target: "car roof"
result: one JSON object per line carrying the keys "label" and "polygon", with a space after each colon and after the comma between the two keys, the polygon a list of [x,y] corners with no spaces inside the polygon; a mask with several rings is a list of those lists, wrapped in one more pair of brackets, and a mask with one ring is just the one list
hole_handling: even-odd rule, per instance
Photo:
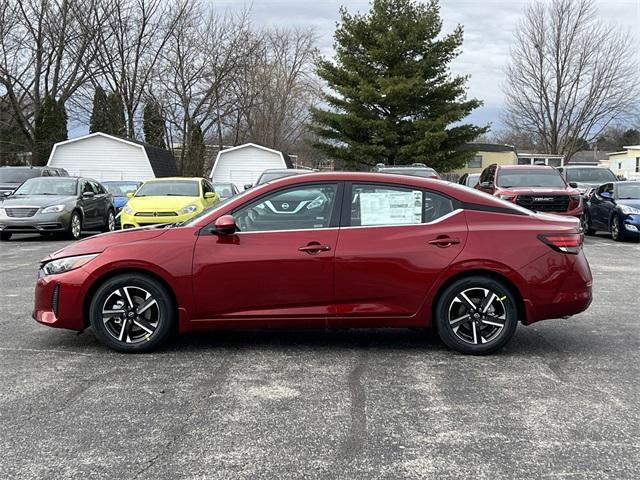
{"label": "car roof", "polygon": [[205,179],[202,177],[158,177],[160,178],[155,178],[147,180],[143,183],[155,182],[160,181],[199,181]]}
{"label": "car roof", "polygon": [[538,169],[553,170],[557,170],[555,167],[546,165],[497,165],[497,167],[501,169],[514,170],[525,170]]}

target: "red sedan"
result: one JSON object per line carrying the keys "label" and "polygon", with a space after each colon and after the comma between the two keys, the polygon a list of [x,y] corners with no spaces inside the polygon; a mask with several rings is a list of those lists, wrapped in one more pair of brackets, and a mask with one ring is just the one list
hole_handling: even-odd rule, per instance
{"label": "red sedan", "polygon": [[525,326],[544,319],[564,317],[584,311],[592,300],[592,276],[582,249],[583,238],[576,218],[537,214],[513,204],[455,184],[423,178],[369,173],[313,173],[269,182],[219,204],[184,224],[121,231],[77,241],[43,260],[36,289],[34,319],[48,326],[79,330],[92,326],[99,341],[121,352],[149,351],[166,342],[173,330],[181,332],[209,329],[269,328],[422,327],[435,325],[442,340],[451,348],[469,354],[489,354],[507,344],[520,320]]}

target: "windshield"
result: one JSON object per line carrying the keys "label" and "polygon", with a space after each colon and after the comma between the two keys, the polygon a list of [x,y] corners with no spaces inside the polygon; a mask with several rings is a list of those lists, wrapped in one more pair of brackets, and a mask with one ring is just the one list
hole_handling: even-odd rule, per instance
{"label": "windshield", "polygon": [[558,171],[554,169],[544,169],[515,169],[511,170],[503,169],[499,173],[497,185],[504,188],[517,187],[553,187],[566,188],[566,184]]}
{"label": "windshield", "polygon": [[618,199],[640,199],[640,183],[634,183],[620,182],[617,184],[618,192]]}
{"label": "windshield", "polygon": [[199,185],[197,181],[181,180],[168,180],[166,181],[154,181],[146,183],[137,191],[135,197],[164,196],[176,196],[199,197]]}
{"label": "windshield", "polygon": [[254,192],[254,190],[246,190],[241,193],[234,196],[222,200],[206,208],[201,212],[188,220],[178,225],[181,226],[191,226],[203,217],[211,214],[218,210],[219,208],[224,206],[231,201],[235,201]]}
{"label": "windshield", "polygon": [[73,178],[38,177],[30,179],[21,185],[14,193],[14,195],[49,195],[72,196],[77,195],[77,179]]}
{"label": "windshield", "polygon": [[138,188],[138,184],[134,182],[135,183],[102,183],[107,190],[111,194],[116,197],[125,197],[129,193],[135,192]]}
{"label": "windshield", "polygon": [[40,176],[40,169],[7,167],[8,168],[0,168],[0,182],[15,183],[22,183],[28,179]]}
{"label": "windshield", "polygon": [[588,183],[600,183],[613,182],[617,181],[616,176],[608,168],[566,168],[566,175],[567,181],[581,183],[587,182]]}

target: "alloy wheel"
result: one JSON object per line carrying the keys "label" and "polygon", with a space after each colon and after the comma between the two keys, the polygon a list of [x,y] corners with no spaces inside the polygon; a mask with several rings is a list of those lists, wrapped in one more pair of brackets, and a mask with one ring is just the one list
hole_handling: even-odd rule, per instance
{"label": "alloy wheel", "polygon": [[111,232],[115,230],[115,217],[112,211],[109,211],[108,215],[108,219],[107,223],[108,231]]}
{"label": "alloy wheel", "polygon": [[507,298],[488,288],[472,287],[458,293],[451,302],[448,309],[448,323],[455,336],[464,342],[474,345],[486,344],[497,338],[504,328],[507,320],[507,310],[504,302]]}
{"label": "alloy wheel", "polygon": [[611,223],[611,231],[612,239],[617,240],[621,239],[620,238],[620,224],[619,220],[617,216],[614,216]]}
{"label": "alloy wheel", "polygon": [[78,214],[77,213],[72,215],[71,222],[71,233],[73,237],[73,238],[77,239],[80,237],[81,233],[81,220]]}
{"label": "alloy wheel", "polygon": [[161,311],[157,299],[147,290],[139,286],[128,285],[115,289],[106,299],[102,307],[102,320],[109,335],[119,342],[130,344],[134,344],[149,341],[161,323]]}

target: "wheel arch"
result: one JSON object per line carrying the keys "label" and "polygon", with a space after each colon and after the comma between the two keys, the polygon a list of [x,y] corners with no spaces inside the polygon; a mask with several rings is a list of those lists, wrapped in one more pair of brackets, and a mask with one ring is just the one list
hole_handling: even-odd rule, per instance
{"label": "wheel arch", "polygon": [[527,311],[525,305],[523,296],[519,289],[513,281],[503,274],[489,269],[476,268],[457,273],[449,277],[443,282],[439,286],[434,294],[431,306],[431,312],[432,324],[435,317],[438,300],[444,291],[453,283],[461,279],[474,276],[482,276],[489,277],[504,284],[514,296],[516,300],[516,306],[519,319],[521,323],[527,324]]}
{"label": "wheel arch", "polygon": [[136,274],[152,278],[160,283],[166,290],[170,296],[176,318],[176,325],[178,322],[178,303],[176,293],[167,280],[157,273],[142,268],[130,267],[120,268],[108,271],[96,278],[86,291],[83,302],[83,325],[85,329],[90,325],[89,312],[92,299],[99,287],[112,278],[124,274]]}

